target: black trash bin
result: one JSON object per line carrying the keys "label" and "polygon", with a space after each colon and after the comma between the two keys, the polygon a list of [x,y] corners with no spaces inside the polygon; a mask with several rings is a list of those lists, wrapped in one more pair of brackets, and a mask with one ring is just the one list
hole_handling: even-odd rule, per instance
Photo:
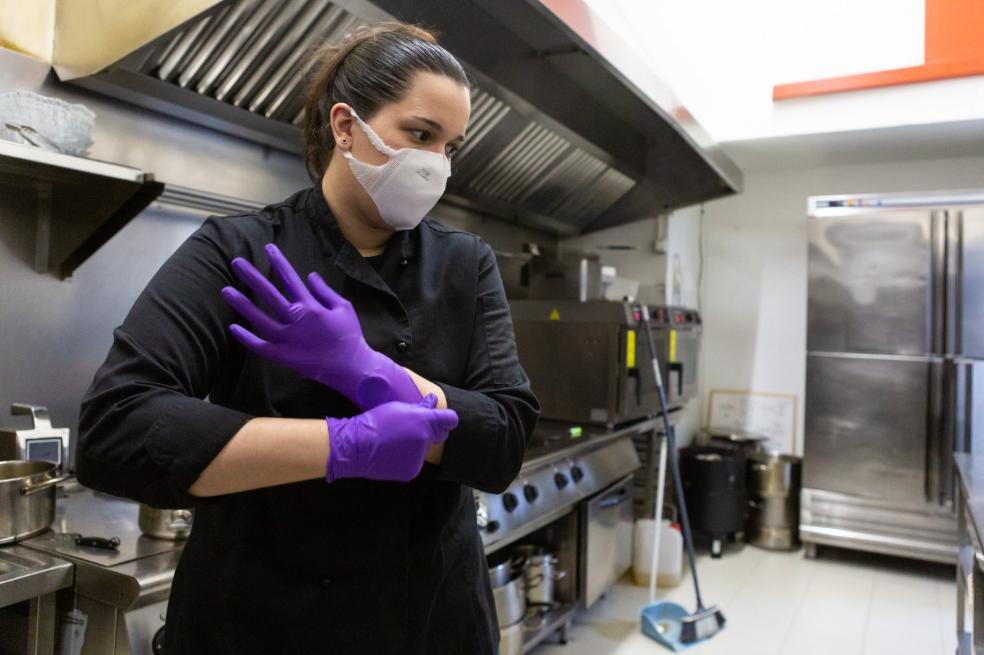
{"label": "black trash bin", "polygon": [[717,558],[721,556],[724,539],[743,531],[747,504],[745,459],[737,453],[711,446],[690,446],[680,450],[680,469],[691,526],[695,533],[710,537],[711,556]]}

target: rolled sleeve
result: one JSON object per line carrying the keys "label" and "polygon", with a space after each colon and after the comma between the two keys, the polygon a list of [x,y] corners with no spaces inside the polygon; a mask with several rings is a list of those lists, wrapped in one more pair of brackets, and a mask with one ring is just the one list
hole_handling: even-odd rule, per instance
{"label": "rolled sleeve", "polygon": [[184,507],[215,501],[192,496],[187,491],[207,465],[252,416],[246,412],[206,400],[223,370],[242,364],[230,350],[226,325],[233,321],[232,310],[223,305],[220,289],[231,282],[231,227],[220,225],[222,219],[210,218],[171,255],[140,294],[122,324],[113,330],[113,344],[82,399],[76,455],[77,474],[81,483],[98,490],[130,498],[159,507]]}
{"label": "rolled sleeve", "polygon": [[529,381],[518,360],[512,323],[504,290],[493,252],[486,242],[479,242],[479,268],[473,333],[465,383],[460,387],[438,382],[445,393],[449,409],[455,410],[459,417],[459,423],[446,442],[441,465],[441,478],[459,482],[483,491],[500,494],[514,480],[522,465],[526,443],[534,428],[540,412],[540,406],[530,387]]}

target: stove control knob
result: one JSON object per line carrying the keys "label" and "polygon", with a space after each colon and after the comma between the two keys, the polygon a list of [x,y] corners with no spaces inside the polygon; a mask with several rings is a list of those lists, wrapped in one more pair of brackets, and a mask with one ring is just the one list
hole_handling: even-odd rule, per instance
{"label": "stove control knob", "polygon": [[562,490],[566,487],[569,481],[567,476],[560,472],[556,472],[554,476],[554,480],[556,485],[558,489]]}
{"label": "stove control knob", "polygon": [[515,494],[508,492],[503,495],[502,499],[503,505],[507,512],[511,512],[515,510],[518,505],[518,500]]}
{"label": "stove control knob", "polygon": [[486,529],[488,533],[494,533],[499,529],[500,525],[499,521],[491,520],[486,525]]}
{"label": "stove control knob", "polygon": [[524,487],[523,492],[526,499],[529,503],[535,502],[539,494],[537,489],[534,485],[526,484]]}
{"label": "stove control knob", "polygon": [[583,470],[579,465],[574,465],[571,469],[571,475],[575,483],[579,482],[584,476]]}

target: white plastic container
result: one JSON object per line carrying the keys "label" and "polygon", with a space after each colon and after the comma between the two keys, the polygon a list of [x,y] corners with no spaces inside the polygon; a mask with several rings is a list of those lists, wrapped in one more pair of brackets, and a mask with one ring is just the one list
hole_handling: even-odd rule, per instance
{"label": "white plastic container", "polygon": [[[663,519],[660,534],[659,560],[657,571],[657,587],[674,587],[679,585],[682,579],[683,567],[682,549],[683,539],[680,530],[672,526],[669,519]],[[651,519],[640,519],[635,522],[633,538],[633,575],[636,585],[649,586],[655,521]]]}

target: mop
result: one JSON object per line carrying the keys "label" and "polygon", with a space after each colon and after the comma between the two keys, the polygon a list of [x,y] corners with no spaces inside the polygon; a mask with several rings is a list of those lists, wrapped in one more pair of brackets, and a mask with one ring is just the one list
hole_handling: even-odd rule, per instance
{"label": "mop", "polygon": [[[641,305],[640,310],[640,321],[644,326],[658,393],[665,435],[660,441],[660,449],[655,514],[654,539],[650,577],[649,604],[641,609],[641,625],[643,633],[673,651],[680,651],[699,641],[712,637],[725,625],[725,619],[721,611],[715,606],[705,608],[701,597],[696,569],[692,537],[677,460],[674,427],[669,423],[666,395],[662,380],[647,306]],[[668,451],[681,521],[696,598],[697,610],[691,615],[681,605],[668,601],[656,602],[656,584],[664,489],[664,474]]]}

